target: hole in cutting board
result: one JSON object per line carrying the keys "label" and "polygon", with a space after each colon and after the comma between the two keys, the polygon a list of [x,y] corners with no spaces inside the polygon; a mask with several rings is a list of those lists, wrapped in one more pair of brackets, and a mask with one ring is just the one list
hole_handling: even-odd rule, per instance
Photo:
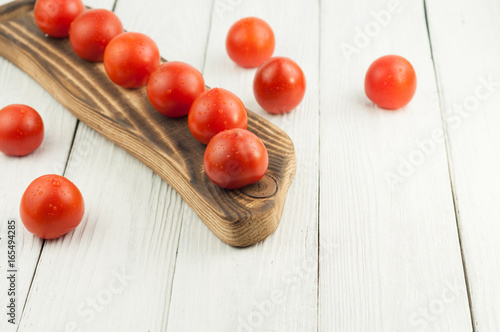
{"label": "hole in cutting board", "polygon": [[267,198],[273,196],[277,193],[278,187],[276,180],[270,176],[266,174],[259,182],[244,187],[240,189],[241,192],[251,197],[256,198]]}

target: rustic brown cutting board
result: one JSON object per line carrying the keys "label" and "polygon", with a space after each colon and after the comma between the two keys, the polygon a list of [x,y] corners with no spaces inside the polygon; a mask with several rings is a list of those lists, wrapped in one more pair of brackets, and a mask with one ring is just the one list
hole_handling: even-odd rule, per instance
{"label": "rustic brown cutting board", "polygon": [[79,119],[113,142],[122,147],[152,169],[177,191],[215,235],[231,246],[249,246],[264,239],[276,230],[281,218],[287,192],[295,173],[296,161],[293,143],[283,131],[268,121],[248,110],[248,129],[259,136],[266,146],[269,154],[269,168],[265,177],[256,184],[232,191],[219,188],[207,178],[203,165],[204,146],[194,139],[189,130],[186,117],[178,119],[167,118],[156,112],[147,99],[145,88],[131,90],[119,87],[109,80],[101,63],[92,63],[81,59],[73,52],[68,39],[56,39],[44,36],[34,22],[33,13],[34,0],[13,1],[0,7],[0,54],[31,76]]}

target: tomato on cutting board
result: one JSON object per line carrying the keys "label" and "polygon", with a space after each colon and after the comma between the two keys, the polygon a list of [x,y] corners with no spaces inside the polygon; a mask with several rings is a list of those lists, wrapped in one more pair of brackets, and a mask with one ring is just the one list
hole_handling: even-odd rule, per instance
{"label": "tomato on cutting board", "polygon": [[365,78],[365,92],[368,98],[379,107],[391,110],[395,110],[404,107],[410,102],[414,95],[416,90],[417,82],[415,70],[408,60],[398,55],[387,55],[376,60],[372,63],[367,72]]}
{"label": "tomato on cutting board", "polygon": [[306,87],[306,82],[304,74],[301,68],[291,59],[284,57],[273,57],[259,67],[255,75],[253,85],[254,96],[261,107],[268,112],[273,114],[288,113],[299,105],[304,96]]}
{"label": "tomato on cutting board", "polygon": [[117,36],[110,41],[104,52],[104,66],[109,78],[116,84],[126,88],[137,88],[145,85],[150,75],[160,64],[160,56],[158,48],[155,42],[149,37],[141,33],[131,32],[127,32]]}
{"label": "tomato on cutting board", "polygon": [[147,91],[148,99],[156,110],[162,114],[169,117],[179,117],[187,115],[191,106],[195,99],[205,91],[205,83],[202,74],[194,67],[186,63],[175,61],[170,61],[159,66],[149,77],[147,85]]}
{"label": "tomato on cutting board", "polygon": [[105,49],[109,42],[116,36],[124,32],[123,27],[119,18],[111,11],[104,9],[92,9],[84,12],[77,17],[72,23],[70,27],[69,34],[70,44],[77,55],[86,60],[91,61],[102,61]]}
{"label": "tomato on cutting board", "polygon": [[254,17],[248,17],[240,20],[233,24],[227,35],[226,42],[226,49],[229,56],[234,62],[243,67],[250,68],[257,67],[271,57],[275,48],[275,39],[274,34],[270,26],[264,20]]}
{"label": "tomato on cutting board", "polygon": [[63,38],[68,36],[70,26],[74,19],[85,10],[85,8],[81,0],[37,0],[34,7],[34,14],[35,22],[42,32],[52,37],[59,38]]}
{"label": "tomato on cutting board", "polygon": [[247,125],[247,112],[243,103],[236,95],[229,91],[221,88],[212,88],[199,96],[193,103],[190,109],[188,117],[188,125],[193,136],[200,142],[207,145],[211,139],[218,133],[227,129],[239,128],[246,129]]}
{"label": "tomato on cutting board", "polygon": [[18,104],[14,104],[5,107],[0,110],[0,151],[7,155],[14,156],[24,156],[36,150],[42,143],[44,136],[44,125],[41,117],[38,112],[29,106]]}
{"label": "tomato on cutting board", "polygon": [[204,157],[204,166],[207,176],[212,182],[221,187],[227,189],[237,189],[250,184],[256,183],[264,176],[267,170],[269,161],[267,150],[262,142],[256,135],[245,129],[235,128],[237,129],[226,130],[215,135],[207,146]]}
{"label": "tomato on cutting board", "polygon": [[84,201],[81,193],[77,187],[70,181],[66,178],[61,176],[52,174],[42,176],[34,180],[27,188],[22,197],[20,207],[20,213],[21,219],[27,230],[38,237],[45,239],[54,239],[63,235],[77,227],[80,223],[84,214]]}

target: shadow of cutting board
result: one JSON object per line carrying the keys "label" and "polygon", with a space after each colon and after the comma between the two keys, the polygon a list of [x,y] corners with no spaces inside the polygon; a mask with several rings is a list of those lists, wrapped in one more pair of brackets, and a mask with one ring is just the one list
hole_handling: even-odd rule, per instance
{"label": "shadow of cutting board", "polygon": [[264,178],[256,184],[232,191],[219,188],[207,178],[203,165],[205,147],[193,138],[189,130],[186,117],[178,119],[167,118],[155,111],[147,99],[145,88],[131,90],[119,87],[109,80],[101,63],[88,62],[80,58],[73,52],[68,39],[57,39],[44,36],[34,22],[33,13],[34,0],[13,1],[0,7],[0,54],[31,76],[79,119],[111,141],[122,147],[149,167],[175,189],[216,236],[231,246],[249,246],[264,239],[276,230],[281,218],[287,192],[294,176],[296,167],[295,151],[291,140],[282,130],[260,116],[248,111],[248,130],[258,135],[267,147],[269,156],[269,168]]}

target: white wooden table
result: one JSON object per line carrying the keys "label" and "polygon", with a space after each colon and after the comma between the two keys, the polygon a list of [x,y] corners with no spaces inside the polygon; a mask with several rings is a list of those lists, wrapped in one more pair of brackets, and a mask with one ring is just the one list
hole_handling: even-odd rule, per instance
{"label": "white wooden table", "polygon": [[[223,244],[198,218],[176,192],[145,166],[80,122],[29,77],[4,59],[0,59],[0,107],[16,102],[31,105],[43,115],[47,133],[41,148],[25,158],[0,157],[0,331],[479,331],[500,331],[500,30],[500,1],[437,0],[424,2],[416,0],[290,1],[248,0],[180,1],[86,0],[87,6],[114,9],[128,30],[146,33],[156,41],[165,59],[186,61],[202,71],[208,85],[227,88],[240,96],[246,106],[283,128],[294,141],[298,162],[297,173],[289,193],[280,228],[264,242],[242,250]],[[273,27],[277,41],[275,54],[291,57],[302,66],[307,78],[307,93],[301,105],[289,114],[275,117],[264,112],[252,97],[253,70],[238,68],[225,54],[225,36],[232,23],[244,16],[259,16]],[[24,229],[18,211],[20,198],[27,185],[38,176],[50,173],[64,174],[78,186],[86,199],[86,214],[79,228],[54,242],[37,239]],[[371,61],[385,54],[400,54],[414,65],[418,80],[417,94],[406,108],[395,112],[378,109],[365,98],[363,86],[364,75]],[[17,325],[7,323],[7,220],[17,220]]]}

